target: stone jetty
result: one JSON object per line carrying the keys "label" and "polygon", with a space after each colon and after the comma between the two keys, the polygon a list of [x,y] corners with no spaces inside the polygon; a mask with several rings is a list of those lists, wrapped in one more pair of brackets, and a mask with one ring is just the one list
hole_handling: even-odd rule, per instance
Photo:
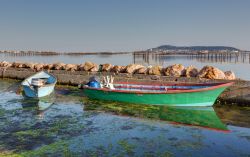
{"label": "stone jetty", "polygon": [[3,78],[19,79],[21,80],[39,71],[44,70],[49,72],[56,76],[58,80],[58,84],[67,85],[71,85],[76,86],[80,83],[87,82],[90,76],[102,76],[111,75],[115,76],[115,81],[151,82],[182,82],[186,83],[223,82],[235,82],[235,84],[224,92],[221,96],[220,100],[232,103],[236,103],[240,102],[240,104],[250,106],[250,81],[246,81],[242,80],[236,78],[234,72],[230,71],[223,71],[215,67],[211,66],[204,66],[203,68],[199,69],[193,66],[184,67],[184,66],[180,64],[176,64],[165,67],[159,66],[145,66],[137,64],[132,64],[125,66],[117,65],[113,65],[108,63],[99,65],[95,63],[90,62],[86,62],[81,64],[74,64],[56,63],[52,64],[32,63],[11,62],[2,61],[0,64],[0,77]]}
{"label": "stone jetty", "polygon": [[84,72],[107,72],[117,74],[121,73],[122,74],[139,74],[159,76],[178,77],[192,77],[210,79],[215,79],[234,80],[236,79],[235,75],[232,71],[228,71],[224,72],[216,67],[210,66],[205,66],[200,70],[193,66],[185,67],[181,64],[177,64],[171,65],[167,67],[157,66],[150,66],[146,67],[142,65],[138,64],[130,64],[126,66],[114,65],[108,63],[99,65],[95,63],[90,62],[86,62],[82,64],[73,64],[57,63],[51,64],[33,63],[29,63],[15,62],[11,63],[4,61],[0,62],[0,67],[3,69],[8,69],[12,68],[19,69],[27,69],[34,72],[42,70],[49,70],[47,71],[56,70],[61,70],[73,72],[79,71]]}

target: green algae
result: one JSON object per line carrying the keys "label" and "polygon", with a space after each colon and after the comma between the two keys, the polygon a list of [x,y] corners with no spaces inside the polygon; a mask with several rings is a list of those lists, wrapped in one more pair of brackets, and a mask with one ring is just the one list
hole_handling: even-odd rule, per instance
{"label": "green algae", "polygon": [[165,152],[158,156],[161,157],[173,157],[174,156],[173,153],[172,153],[168,151]]}
{"label": "green algae", "polygon": [[158,116],[157,112],[159,111],[159,106],[145,105],[131,104],[115,102],[109,102],[94,100],[89,99],[86,99],[82,100],[85,106],[85,109],[88,110],[92,110],[112,112],[117,114],[124,115],[134,116],[138,117],[147,118],[153,117],[157,118]]}
{"label": "green algae", "polygon": [[70,98],[75,98],[73,97],[79,98],[85,95],[84,94],[79,88],[74,86],[56,85],[56,88],[60,94],[58,95],[61,96],[65,96],[65,95]]}
{"label": "green algae", "polygon": [[60,140],[59,141],[52,143],[51,144],[40,147],[34,150],[23,152],[20,154],[21,156],[30,157],[37,157],[50,156],[54,155],[53,156],[57,155],[58,156],[68,156],[66,157],[74,156],[74,153],[69,150],[68,142]]}
{"label": "green algae", "polygon": [[70,120],[68,119],[60,119],[60,120],[55,122],[55,124],[54,122],[52,126],[51,124],[51,126],[48,130],[48,132],[55,133],[57,134],[60,130],[65,129],[66,129],[68,124],[69,124]]}
{"label": "green algae", "polygon": [[5,113],[5,110],[0,108],[0,117],[3,117]]}
{"label": "green algae", "polygon": [[45,134],[46,136],[50,136],[61,135],[61,134],[65,136],[63,137],[71,137],[73,133],[74,134],[78,134],[81,133],[81,130],[84,129],[85,125],[81,123],[80,122],[82,121],[77,121],[79,120],[75,117],[65,117],[57,120],[49,126],[46,130]]}
{"label": "green algae", "polygon": [[19,131],[14,134],[19,137],[26,136],[36,137],[39,136],[40,132],[40,130],[27,130],[23,131]]}
{"label": "green algae", "polygon": [[21,154],[17,154],[10,152],[0,152],[0,157],[26,157],[22,155]]}
{"label": "green algae", "polygon": [[[24,119],[21,117],[17,118],[13,117],[14,119],[11,118],[12,115],[18,113],[15,110],[5,111],[4,116],[9,118],[3,121],[3,119],[1,120],[1,124],[0,128],[5,128],[5,131],[1,131],[0,136],[3,137],[9,137],[5,141],[1,141],[0,144],[2,144],[0,148],[8,148],[11,150],[18,150],[19,154],[7,153],[3,154],[6,156],[36,156],[42,153],[48,151],[52,151],[54,147],[56,151],[59,146],[64,143],[57,143],[55,142],[61,139],[67,139],[72,137],[72,132],[76,135],[81,133],[81,131],[85,126],[79,121],[77,117],[71,116],[63,116],[55,117],[48,121],[43,121],[31,120],[29,116],[25,115],[26,114],[30,115],[30,111],[32,111],[32,106],[22,115]],[[63,148],[65,156],[69,156],[73,153],[65,148]],[[33,149],[37,146],[39,149],[26,152],[26,150]],[[20,120],[21,122],[15,123],[18,125],[7,125]],[[41,147],[41,150],[39,147],[44,145],[49,147]],[[34,125],[38,122],[39,122],[39,125]],[[16,141],[13,145],[12,141]],[[48,144],[52,142],[55,144]],[[35,123],[29,123],[33,121]],[[2,152],[1,156],[3,156]]]}
{"label": "green algae", "polygon": [[146,152],[142,155],[145,157],[157,157],[155,156],[160,157],[173,157],[174,156],[173,153],[172,153],[168,151],[162,153],[160,152]]}
{"label": "green algae", "polygon": [[130,144],[127,140],[121,140],[117,142],[119,143],[118,144],[122,147],[125,152],[124,153],[131,156],[132,155],[136,152],[134,150],[136,146],[134,144]]}
{"label": "green algae", "polygon": [[201,149],[203,145],[202,142],[198,141],[199,142],[195,141],[181,140],[179,141],[172,144],[172,145],[178,149],[186,149],[188,148],[191,149],[189,148],[194,149]]}

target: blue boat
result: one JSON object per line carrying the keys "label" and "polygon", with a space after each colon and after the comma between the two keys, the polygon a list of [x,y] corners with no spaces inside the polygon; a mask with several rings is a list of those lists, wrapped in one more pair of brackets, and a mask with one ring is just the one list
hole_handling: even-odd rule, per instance
{"label": "blue boat", "polygon": [[44,71],[41,71],[25,79],[21,84],[23,88],[25,96],[33,98],[38,98],[46,96],[51,94],[54,90],[55,85],[57,81],[56,77],[51,74],[48,73]]}

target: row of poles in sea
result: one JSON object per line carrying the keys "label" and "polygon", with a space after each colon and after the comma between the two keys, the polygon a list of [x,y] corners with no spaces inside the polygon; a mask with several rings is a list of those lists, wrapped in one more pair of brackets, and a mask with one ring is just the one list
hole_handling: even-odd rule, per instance
{"label": "row of poles in sea", "polygon": [[161,54],[146,52],[144,53],[134,53],[133,56],[133,62],[136,63],[140,64],[141,63],[147,63],[148,65],[157,64],[162,65],[164,61],[177,59],[181,57],[185,59],[194,60],[198,61],[199,62],[220,63],[243,63],[250,64],[250,53],[248,52],[241,52],[233,53],[229,52],[225,53],[199,53],[183,54],[179,55],[169,54],[159,53]]}
{"label": "row of poles in sea", "polygon": [[[168,60],[172,60],[178,57],[184,57],[185,59],[196,60],[199,62],[221,63],[249,63],[250,65],[250,53],[248,52],[222,52],[202,53],[183,53],[180,55],[176,55],[173,53],[158,53],[146,51],[141,51],[143,52],[134,52],[133,55],[133,62],[137,64],[145,64],[152,65],[157,64],[162,65],[163,62]],[[58,53],[52,52],[53,53],[48,52],[38,53],[34,51],[29,51],[31,52],[19,53],[7,53],[1,52],[1,54],[8,56],[33,56],[42,55],[46,56],[53,55],[63,55],[62,53]]]}

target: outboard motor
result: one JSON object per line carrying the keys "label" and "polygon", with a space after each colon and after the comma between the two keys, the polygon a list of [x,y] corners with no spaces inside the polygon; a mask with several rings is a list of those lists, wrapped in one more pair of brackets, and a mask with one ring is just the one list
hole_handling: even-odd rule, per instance
{"label": "outboard motor", "polygon": [[101,88],[101,86],[98,78],[97,78],[93,76],[94,77],[90,77],[89,81],[86,85],[90,87],[97,88]]}

